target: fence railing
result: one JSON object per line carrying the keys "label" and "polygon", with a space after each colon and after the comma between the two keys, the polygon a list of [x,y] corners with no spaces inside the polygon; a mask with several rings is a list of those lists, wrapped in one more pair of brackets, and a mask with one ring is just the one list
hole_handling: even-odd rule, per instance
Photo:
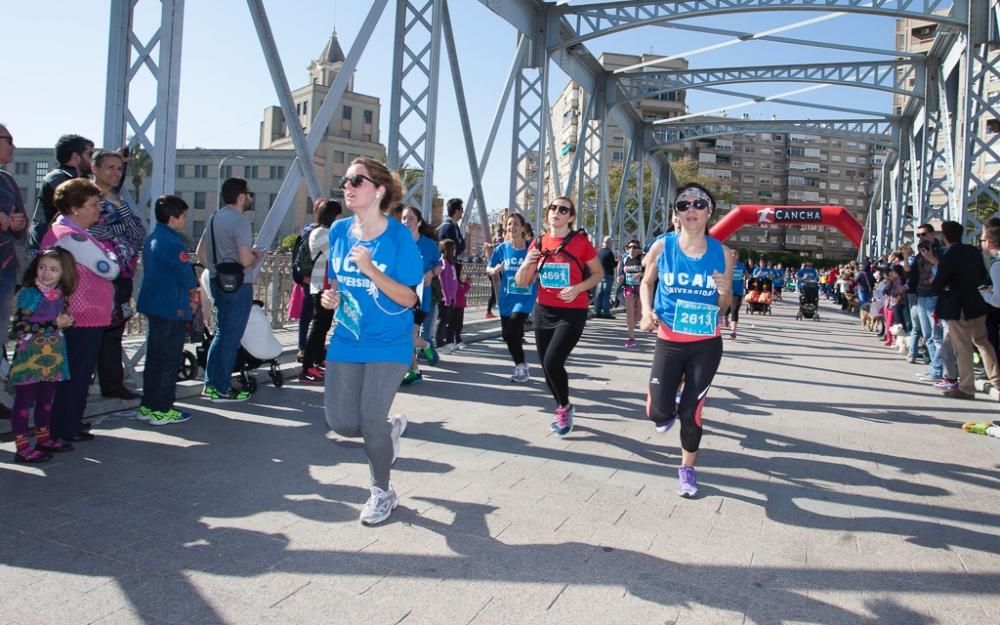
{"label": "fence railing", "polygon": [[[264,302],[265,312],[275,328],[282,327],[291,322],[287,313],[288,303],[294,283],[292,276],[292,258],[289,252],[270,253],[266,258],[253,284],[254,299]],[[485,308],[491,293],[490,278],[485,274],[485,263],[466,262],[462,267],[462,275],[471,279],[472,286],[468,294],[468,308]],[[126,336],[143,336],[146,329],[145,316],[135,315],[129,321],[126,327]],[[204,307],[205,321],[211,326],[211,307]],[[136,295],[141,287],[141,266],[140,277],[137,283]]]}

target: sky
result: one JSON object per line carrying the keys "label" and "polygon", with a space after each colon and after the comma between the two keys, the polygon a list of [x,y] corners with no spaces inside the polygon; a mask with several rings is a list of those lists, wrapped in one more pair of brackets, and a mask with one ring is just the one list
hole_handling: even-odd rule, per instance
{"label": "sky", "polygon": [[[73,131],[102,143],[110,0],[48,0],[40,3],[3,0],[4,48],[4,96],[0,102],[0,121],[7,124],[20,147],[51,147],[59,135]],[[244,0],[186,0],[185,7],[178,130],[178,148],[257,148],[262,111],[278,101]],[[477,0],[451,0],[449,5],[476,149],[481,153],[513,56],[517,32]],[[360,0],[264,0],[279,53],[292,90],[306,83],[308,62],[320,54],[332,30],[336,29],[345,53],[349,51],[371,5]],[[468,197],[472,185],[446,54],[443,46],[435,160],[435,183],[444,197]],[[856,53],[754,41],[689,56],[690,68],[701,68],[885,59]],[[727,37],[649,26],[588,41],[585,46],[597,57],[602,52],[682,54],[724,41]],[[390,1],[356,71],[354,90],[381,98],[381,142],[387,144],[395,3]],[[845,15],[782,33],[786,37],[887,49],[893,48],[894,19],[875,16]],[[684,23],[756,32],[826,15],[824,11],[759,11],[691,20]],[[510,174],[511,114],[508,107],[483,181],[489,209],[506,206]],[[890,113],[891,96],[866,89],[831,87],[796,95],[794,99]],[[766,102],[753,107],[733,109],[732,117],[748,113],[754,118],[803,119],[854,116]],[[686,95],[691,113],[735,105],[742,99],[690,91]],[[761,83],[725,87],[765,97],[802,88],[803,84]],[[159,0],[138,0],[136,27],[145,40],[155,27],[150,11],[159,11]],[[144,114],[155,98],[151,79],[133,84],[133,107]],[[553,65],[550,101],[554,99],[568,79]]]}

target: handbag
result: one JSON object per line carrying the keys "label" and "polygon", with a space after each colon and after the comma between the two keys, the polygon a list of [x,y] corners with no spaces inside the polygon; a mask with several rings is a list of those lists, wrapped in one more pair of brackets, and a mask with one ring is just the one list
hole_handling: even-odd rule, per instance
{"label": "handbag", "polygon": [[227,262],[219,263],[216,252],[217,248],[216,240],[214,236],[214,221],[215,213],[210,220],[210,235],[212,239],[212,261],[215,268],[216,275],[213,279],[216,286],[225,293],[232,293],[238,290],[242,286],[244,279],[244,268],[242,264],[237,262]]}

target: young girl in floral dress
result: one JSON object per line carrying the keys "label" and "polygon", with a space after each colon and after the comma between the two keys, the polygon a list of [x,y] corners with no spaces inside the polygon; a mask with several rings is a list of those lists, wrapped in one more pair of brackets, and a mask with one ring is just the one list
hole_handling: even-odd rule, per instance
{"label": "young girl in floral dress", "polygon": [[[18,294],[10,337],[17,345],[7,383],[15,388],[12,412],[12,430],[16,444],[15,461],[23,463],[39,463],[51,459],[51,454],[72,450],[71,444],[51,439],[49,428],[53,397],[58,383],[70,377],[62,329],[72,325],[74,319],[65,312],[67,298],[77,286],[77,275],[72,254],[62,248],[52,248],[37,255],[25,272],[22,288]],[[29,413],[34,405],[36,443],[33,449],[29,442]]]}

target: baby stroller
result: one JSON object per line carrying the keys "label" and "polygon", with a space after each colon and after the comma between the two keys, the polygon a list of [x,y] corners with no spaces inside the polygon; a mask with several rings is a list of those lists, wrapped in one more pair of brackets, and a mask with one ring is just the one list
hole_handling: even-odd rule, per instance
{"label": "baby stroller", "polygon": [[818,310],[819,294],[819,286],[815,283],[803,283],[800,288],[801,292],[799,298],[799,308],[796,317],[797,320],[806,319],[812,319],[817,322],[820,318]]}
{"label": "baby stroller", "polygon": [[[274,386],[278,388],[283,387],[284,377],[277,360],[282,351],[282,346],[273,333],[270,321],[264,312],[262,300],[254,300],[233,368],[233,372],[238,374],[238,380],[243,390],[254,394],[258,387],[257,379],[252,375],[252,370],[261,367],[265,363],[269,365],[268,374]],[[204,370],[207,360],[207,354],[214,335],[206,326],[203,330],[203,341],[196,349],[198,363]],[[208,287],[209,271],[204,271],[201,280],[204,292],[211,298],[211,293]]]}
{"label": "baby stroller", "polygon": [[751,278],[748,283],[748,290],[745,298],[747,314],[759,313],[771,315],[772,291],[772,281],[768,278],[761,279],[755,278]]}

